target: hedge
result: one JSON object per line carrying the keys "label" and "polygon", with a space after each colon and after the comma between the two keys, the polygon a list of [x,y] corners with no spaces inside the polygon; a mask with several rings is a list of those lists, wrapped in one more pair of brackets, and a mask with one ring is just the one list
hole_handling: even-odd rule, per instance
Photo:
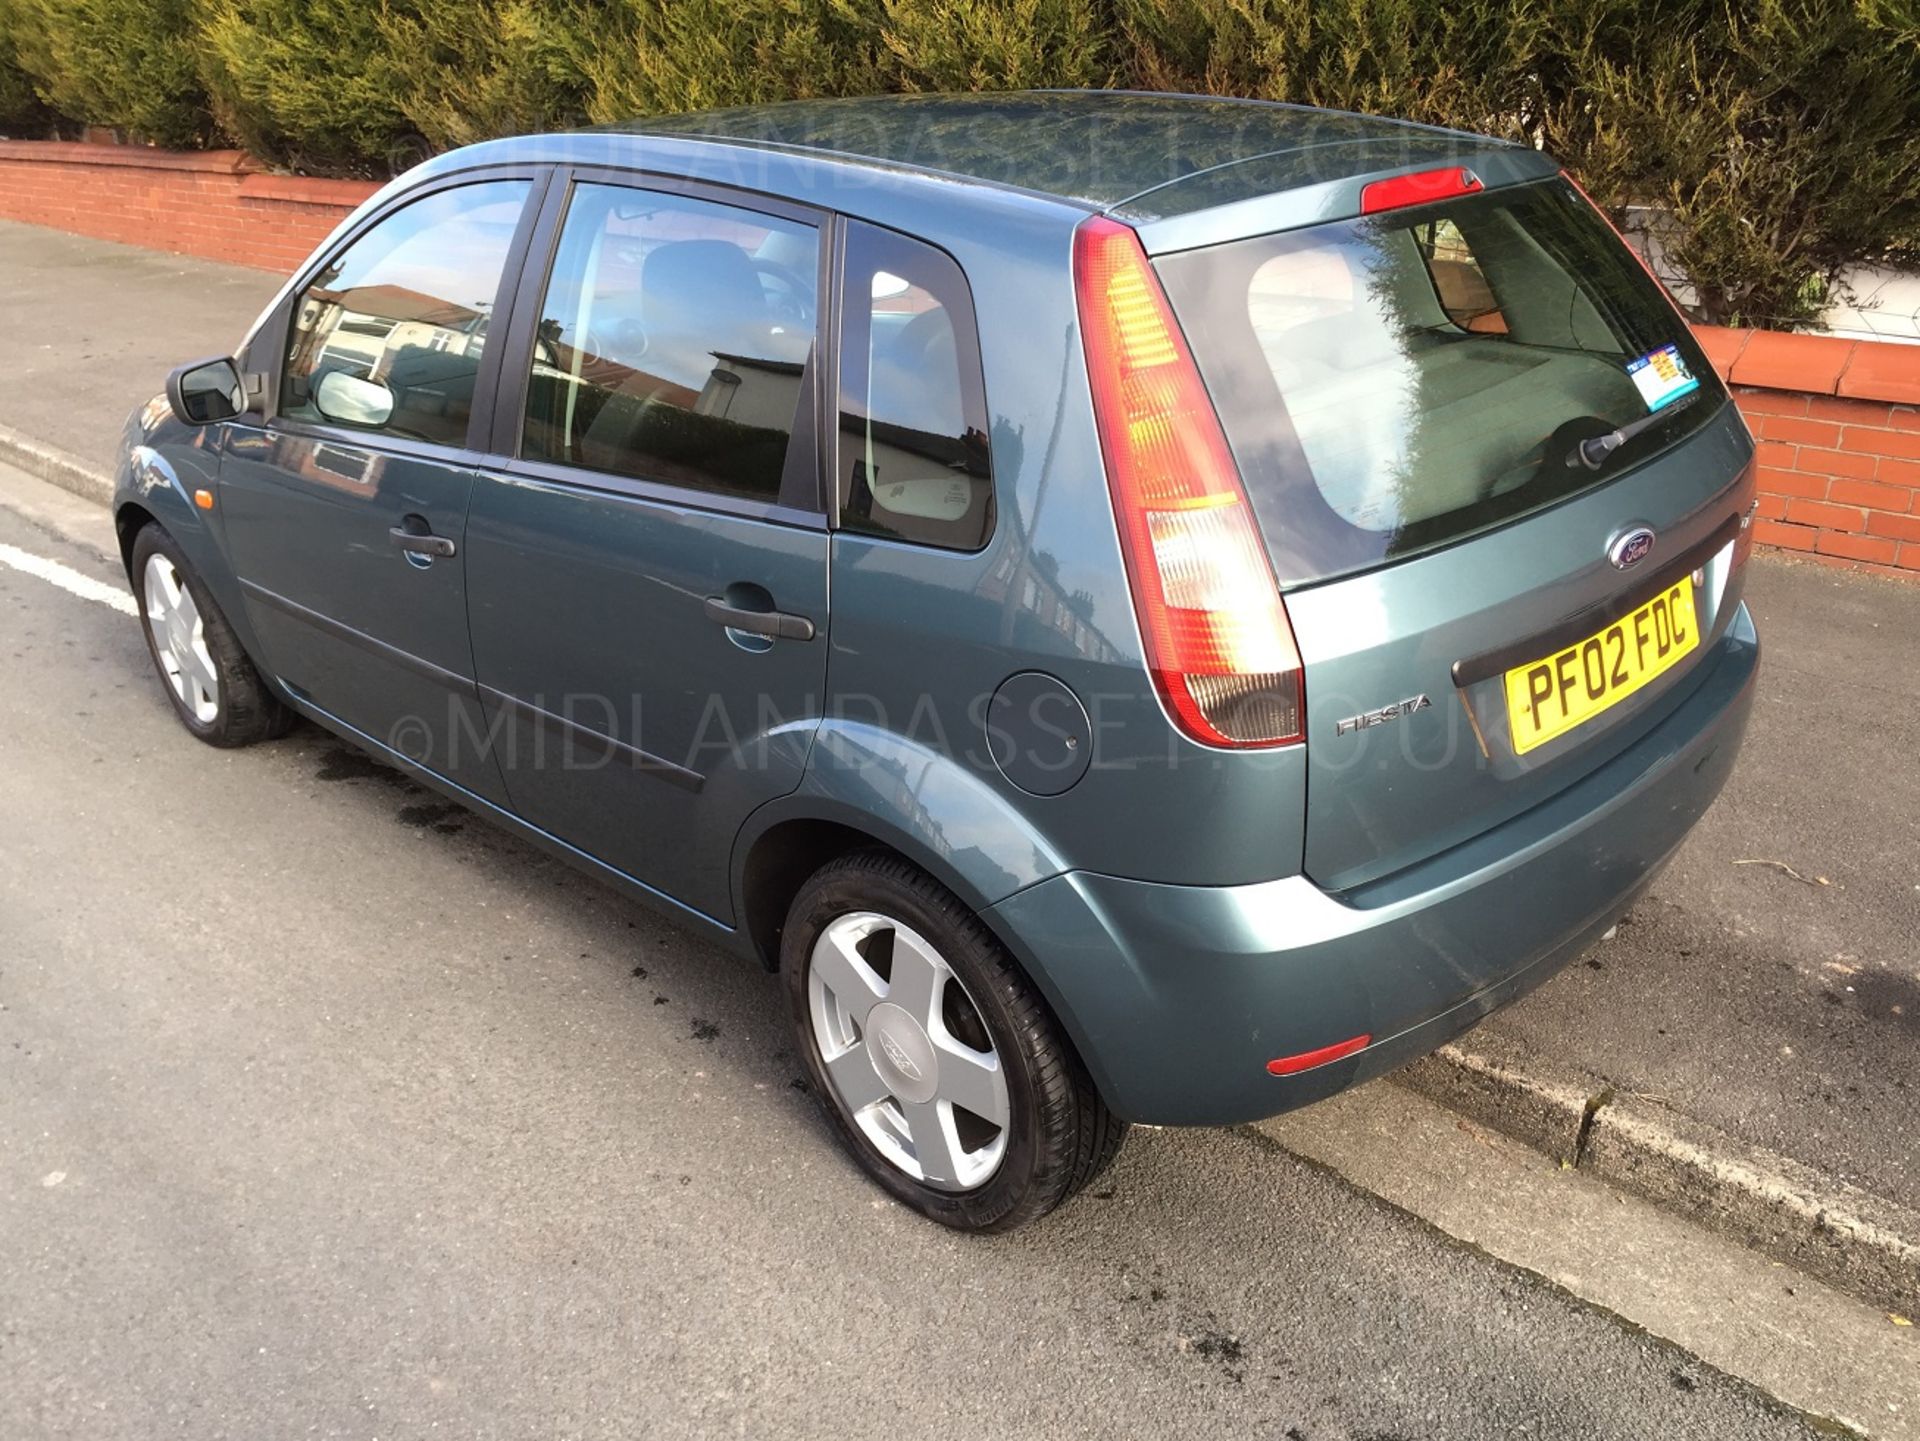
{"label": "hedge", "polygon": [[110,126],[171,146],[237,141],[270,164],[322,174],[383,175],[422,152],[501,134],[705,107],[809,96],[952,89],[1114,85],[1253,96],[1404,116],[1540,144],[1561,159],[1614,215],[1655,215],[1658,241],[1700,320],[1792,326],[1818,315],[1844,266],[1920,263],[1920,23],[1912,0],[380,0],[0,0],[0,134],[45,133],[55,119]]}
{"label": "hedge", "polygon": [[[189,0],[0,0],[0,104],[0,123],[10,130],[48,120],[45,110],[73,121],[125,129],[164,145],[190,147],[207,144],[216,134],[192,37]],[[7,71],[15,68],[29,80],[29,88],[8,82]],[[33,105],[21,89],[30,89]]]}

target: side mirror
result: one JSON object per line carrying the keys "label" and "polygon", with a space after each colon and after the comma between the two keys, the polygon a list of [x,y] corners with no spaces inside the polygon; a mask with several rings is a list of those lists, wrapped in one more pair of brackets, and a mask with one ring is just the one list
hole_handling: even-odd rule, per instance
{"label": "side mirror", "polygon": [[234,361],[222,357],[189,363],[173,370],[166,379],[165,392],[170,408],[177,419],[188,425],[202,426],[233,418],[245,411],[246,403],[243,385]]}
{"label": "side mirror", "polygon": [[382,383],[356,376],[344,371],[334,370],[323,375],[313,390],[313,403],[327,419],[358,426],[379,426],[388,422],[394,407],[394,398],[390,389]]}

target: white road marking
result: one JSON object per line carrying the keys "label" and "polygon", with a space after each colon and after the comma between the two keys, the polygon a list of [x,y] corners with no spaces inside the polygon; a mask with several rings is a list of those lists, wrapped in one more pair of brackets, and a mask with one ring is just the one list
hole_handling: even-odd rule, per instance
{"label": "white road marking", "polygon": [[79,597],[100,603],[127,616],[137,616],[139,612],[133,597],[126,589],[102,583],[57,561],[35,555],[8,544],[0,543],[0,563],[48,582]]}

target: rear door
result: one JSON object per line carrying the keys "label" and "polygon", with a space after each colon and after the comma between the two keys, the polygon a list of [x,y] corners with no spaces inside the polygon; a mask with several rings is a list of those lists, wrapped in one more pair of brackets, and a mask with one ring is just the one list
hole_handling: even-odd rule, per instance
{"label": "rear door", "polygon": [[467,521],[469,613],[478,680],[513,805],[523,817],[621,872],[711,917],[728,918],[731,843],[750,810],[798,785],[822,702],[826,663],[828,533],[819,494],[816,357],[827,252],[818,215],[770,200],[753,205],[612,173],[577,173],[554,193],[533,251],[552,263],[530,266],[514,325],[512,382],[503,380],[495,447],[504,458],[482,472]]}
{"label": "rear door", "polygon": [[1309,779],[1305,869],[1322,886],[1345,890],[1434,855],[1548,798],[1657,726],[1709,660],[1738,600],[1736,546],[1752,444],[1683,319],[1601,218],[1564,179],[1478,192],[1158,258],[1156,263],[1220,412],[1275,563],[1305,666]]}
{"label": "rear door", "polygon": [[480,796],[504,803],[504,790],[487,749],[468,640],[464,529],[475,472],[470,437],[493,321],[512,285],[509,260],[531,219],[532,171],[451,182],[397,205],[341,245],[293,297],[273,414],[262,426],[232,425],[221,469],[221,516],[251,621],[271,670],[315,707]]}

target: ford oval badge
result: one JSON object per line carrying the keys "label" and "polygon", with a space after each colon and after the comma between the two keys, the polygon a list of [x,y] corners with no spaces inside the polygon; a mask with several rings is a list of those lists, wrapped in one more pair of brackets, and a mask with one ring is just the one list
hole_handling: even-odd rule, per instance
{"label": "ford oval badge", "polygon": [[1616,568],[1624,570],[1635,566],[1647,557],[1654,549],[1656,540],[1655,532],[1647,526],[1637,526],[1622,532],[1611,541],[1607,550],[1607,557]]}

